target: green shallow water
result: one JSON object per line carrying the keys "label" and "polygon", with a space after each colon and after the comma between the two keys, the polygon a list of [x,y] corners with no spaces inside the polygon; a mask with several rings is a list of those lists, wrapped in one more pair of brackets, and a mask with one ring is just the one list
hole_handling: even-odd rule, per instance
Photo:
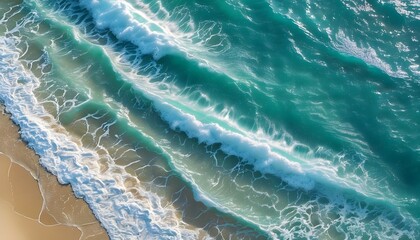
{"label": "green shallow water", "polygon": [[[29,0],[20,2],[7,1],[0,4],[0,13],[4,16],[0,33],[3,38],[16,39],[20,63],[40,82],[40,86],[31,90],[37,100],[77,144],[98,154],[95,162],[105,174],[121,178],[121,171],[127,171],[131,177],[125,179],[123,189],[141,202],[149,197],[148,193],[156,194],[164,210],[173,209],[173,215],[155,219],[149,215],[138,220],[158,225],[171,221],[173,230],[189,229],[198,233],[190,238],[289,239],[419,239],[420,207],[420,87],[419,50],[420,5],[415,1],[396,2],[360,1],[263,1],[120,1],[116,6],[104,1],[90,8],[91,2]],[[162,230],[160,238],[173,238]]]}

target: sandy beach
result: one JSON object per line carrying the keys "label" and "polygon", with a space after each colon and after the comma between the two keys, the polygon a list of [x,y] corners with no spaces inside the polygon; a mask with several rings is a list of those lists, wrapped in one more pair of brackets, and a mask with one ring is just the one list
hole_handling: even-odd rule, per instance
{"label": "sandy beach", "polygon": [[18,127],[12,123],[8,115],[4,113],[4,108],[0,105],[0,227],[1,239],[16,240],[30,240],[34,239],[53,240],[57,239],[70,240],[96,240],[109,239],[106,233],[94,216],[86,202],[75,197],[70,186],[62,186],[55,177],[40,166],[38,156],[19,138]]}

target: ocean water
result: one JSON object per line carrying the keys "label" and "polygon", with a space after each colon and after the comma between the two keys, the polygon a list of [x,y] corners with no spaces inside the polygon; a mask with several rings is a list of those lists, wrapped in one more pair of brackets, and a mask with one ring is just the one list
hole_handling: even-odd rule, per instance
{"label": "ocean water", "polygon": [[0,99],[21,129],[22,139],[40,155],[42,165],[62,182],[71,184],[77,196],[85,199],[112,239],[420,239],[420,2],[416,0],[342,0],[332,1],[254,0],[196,1],[178,0],[1,0],[0,5]]}

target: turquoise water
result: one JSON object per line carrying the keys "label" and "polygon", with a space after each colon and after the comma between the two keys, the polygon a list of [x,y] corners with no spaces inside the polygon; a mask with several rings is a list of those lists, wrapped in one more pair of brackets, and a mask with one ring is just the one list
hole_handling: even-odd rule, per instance
{"label": "turquoise water", "polygon": [[112,239],[420,239],[420,49],[420,3],[414,0],[400,1],[252,1],[112,0],[90,1],[5,0],[0,3],[1,22],[0,29],[0,97],[22,130],[22,137],[41,157],[41,163],[64,183],[70,183],[78,196],[86,200]]}

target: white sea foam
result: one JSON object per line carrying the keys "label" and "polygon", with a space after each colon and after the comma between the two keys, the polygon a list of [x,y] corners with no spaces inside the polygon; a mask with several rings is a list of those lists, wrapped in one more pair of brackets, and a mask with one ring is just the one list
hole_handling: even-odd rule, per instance
{"label": "white sea foam", "polygon": [[189,239],[197,237],[197,233],[191,230],[181,229],[176,221],[165,221],[164,219],[175,217],[173,212],[169,209],[162,207],[158,196],[148,192],[140,192],[147,199],[143,202],[135,198],[129,193],[125,191],[124,180],[130,177],[122,167],[118,170],[123,173],[118,176],[109,172],[101,172],[99,165],[95,163],[99,158],[95,152],[82,147],[71,141],[63,128],[61,133],[53,130],[57,123],[45,121],[45,116],[50,116],[37,101],[32,91],[40,85],[39,80],[21,66],[18,59],[20,55],[15,47],[16,40],[0,37],[0,98],[4,103],[12,116],[12,120],[21,127],[21,136],[36,153],[40,155],[40,162],[49,171],[56,175],[61,184],[71,184],[76,195],[85,199],[112,239],[142,239],[146,238],[161,239]]}
{"label": "white sea foam", "polygon": [[124,1],[118,1],[104,0],[100,1],[80,0],[80,4],[88,10],[90,11],[96,23],[96,26],[101,29],[110,29],[119,39],[131,42],[136,45],[139,46],[143,54],[152,54],[156,60],[167,54],[169,52],[174,51],[174,46],[173,38],[167,37],[172,35],[170,31],[159,25],[159,23],[150,18],[145,14],[133,8],[131,5]]}
{"label": "white sea foam", "polygon": [[281,176],[285,180],[291,185],[297,187],[309,190],[313,188],[314,184],[313,180],[306,176],[298,163],[290,161],[284,157],[272,151],[268,144],[256,141],[245,137],[237,133],[227,131],[216,124],[212,123],[205,124],[197,120],[194,116],[184,113],[180,110],[160,100],[156,100],[154,105],[161,114],[162,118],[169,123],[172,129],[181,130],[187,134],[191,138],[197,138],[199,142],[205,143],[209,145],[217,143],[222,143],[221,150],[228,154],[238,156],[249,162],[250,164],[254,165],[255,169],[264,173],[268,173]]}
{"label": "white sea foam", "polygon": [[[155,60],[157,60],[170,53],[181,52],[187,53],[191,58],[193,55],[198,59],[197,52],[206,53],[213,52],[220,53],[225,51],[230,48],[230,43],[221,32],[221,26],[215,22],[211,21],[199,22],[196,27],[194,23],[190,18],[186,9],[178,9],[180,12],[168,13],[161,5],[159,13],[164,16],[164,19],[159,19],[150,10],[146,4],[141,4],[137,6],[125,1],[118,0],[114,1],[110,0],[97,1],[87,0],[80,0],[80,5],[88,10],[91,14],[95,21],[96,26],[101,29],[109,29],[121,40],[127,41],[132,43],[139,47],[143,54],[152,54]],[[172,15],[181,15],[176,20],[180,27],[171,22]],[[183,30],[179,28],[185,28],[185,25],[189,26]],[[201,58],[201,61],[207,61]]]}
{"label": "white sea foam", "polygon": [[339,30],[334,40],[330,35],[330,39],[334,47],[339,51],[345,54],[358,58],[362,60],[366,63],[373,66],[377,67],[390,76],[395,77],[399,77],[404,78],[408,76],[408,74],[401,70],[395,70],[387,63],[380,58],[377,53],[372,47],[368,46],[364,47],[362,46],[358,46],[358,44],[350,39],[348,36],[346,36],[343,30]]}
{"label": "white sea foam", "polygon": [[[121,40],[130,42],[138,46],[142,54],[151,54],[157,60],[166,55],[179,53],[185,57],[198,61],[200,65],[224,74],[236,81],[243,81],[237,75],[237,68],[227,67],[232,62],[220,62],[220,55],[230,51],[232,46],[226,34],[223,33],[221,24],[217,22],[208,20],[196,23],[190,18],[188,9],[182,8],[169,13],[158,3],[160,10],[156,15],[150,10],[148,5],[143,3],[133,4],[128,1],[120,0],[104,0],[100,1],[90,0],[80,0],[80,5],[89,11],[93,18],[97,27],[101,29],[108,29]],[[237,51],[233,55],[237,58]]]}
{"label": "white sea foam", "polygon": [[[188,137],[197,139],[200,143],[204,143],[208,145],[220,143],[220,149],[227,154],[237,156],[254,166],[255,170],[259,171],[265,174],[271,174],[279,177],[294,187],[306,190],[311,190],[315,188],[317,183],[332,187],[336,189],[343,189],[352,190],[374,199],[387,199],[396,203],[404,201],[387,191],[383,192],[377,189],[376,185],[368,183],[375,182],[367,176],[360,176],[351,173],[341,176],[339,173],[339,166],[333,164],[332,160],[327,160],[319,158],[313,157],[313,150],[289,137],[291,142],[288,144],[284,142],[271,140],[267,135],[249,132],[245,133],[239,126],[232,124],[232,127],[238,130],[235,132],[225,129],[216,123],[203,123],[194,116],[178,108],[167,102],[162,96],[170,96],[163,94],[154,94],[152,89],[148,87],[149,91],[143,93],[152,100],[156,109],[160,112],[162,118],[170,125],[172,129],[182,131],[186,133]],[[308,148],[310,153],[306,155],[300,155],[294,151],[294,147],[299,147]],[[316,151],[323,151],[321,148]],[[139,86],[140,89],[145,86]]]}

